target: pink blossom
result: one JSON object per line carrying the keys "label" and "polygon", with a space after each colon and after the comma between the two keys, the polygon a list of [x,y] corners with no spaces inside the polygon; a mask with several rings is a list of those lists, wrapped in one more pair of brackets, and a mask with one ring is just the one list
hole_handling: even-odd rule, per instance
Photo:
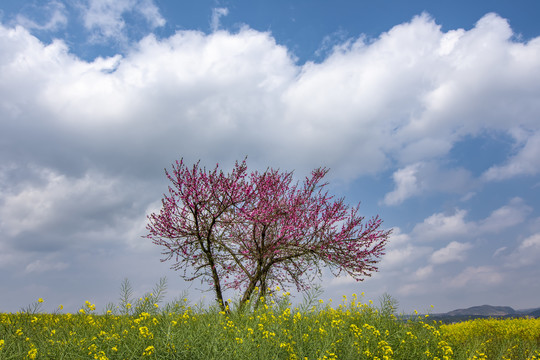
{"label": "pink blossom", "polygon": [[[172,166],[172,172],[166,171],[166,175],[173,185],[169,187],[169,194],[163,196],[161,212],[148,215],[148,238],[163,248],[164,261],[176,258],[172,268],[176,270],[184,269],[184,278],[191,280],[200,277],[214,287],[217,301],[223,306],[222,289],[232,288],[244,290],[241,301],[243,305],[252,295],[257,286],[263,295],[267,288],[278,284],[285,288],[289,283],[301,290],[307,288],[325,265],[336,275],[344,272],[359,281],[377,270],[376,264],[384,253],[384,248],[390,232],[381,229],[382,220],[377,216],[365,222],[363,217],[359,215],[359,205],[350,209],[342,199],[335,199],[325,191],[326,183],[320,183],[329,170],[322,168],[316,169],[301,184],[293,181],[293,173],[269,169],[262,173],[255,171],[248,174],[246,162],[236,163],[230,174],[224,174],[217,164],[213,171],[208,171],[197,163],[189,170],[181,160]],[[188,266],[192,268],[188,275]]]}

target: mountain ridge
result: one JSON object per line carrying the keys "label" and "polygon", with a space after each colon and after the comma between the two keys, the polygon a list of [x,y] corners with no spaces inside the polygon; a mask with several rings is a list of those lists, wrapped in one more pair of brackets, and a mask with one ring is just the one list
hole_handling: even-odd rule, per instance
{"label": "mountain ridge", "polygon": [[496,316],[513,315],[517,313],[512,307],[505,306],[480,305],[482,306],[475,306],[464,309],[458,309],[445,313],[446,315],[451,316],[476,315],[485,316]]}
{"label": "mountain ridge", "polygon": [[430,317],[436,320],[451,321],[458,321],[479,318],[510,318],[527,317],[540,318],[540,307],[536,308],[522,309],[516,310],[509,306],[479,305],[481,306],[474,306],[467,308],[454,310],[444,313],[431,314]]}

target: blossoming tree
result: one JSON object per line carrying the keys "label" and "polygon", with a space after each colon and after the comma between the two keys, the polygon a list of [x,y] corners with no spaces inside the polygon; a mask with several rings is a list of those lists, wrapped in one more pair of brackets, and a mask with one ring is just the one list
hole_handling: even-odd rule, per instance
{"label": "blossoming tree", "polygon": [[248,174],[246,162],[236,163],[232,171],[226,175],[217,165],[210,172],[196,164],[190,169],[181,160],[173,164],[171,173],[165,169],[166,175],[173,185],[169,187],[169,194],[163,197],[161,210],[148,216],[148,238],[163,248],[164,261],[174,259],[173,270],[184,270],[183,277],[188,280],[200,278],[213,286],[218,303],[224,308],[223,293],[225,289],[243,290],[239,306],[244,305],[259,287],[262,297],[268,288],[278,284],[284,288],[293,283],[299,291],[308,288],[316,276],[320,276],[323,267],[329,267],[336,276],[344,272],[359,281],[377,270],[377,263],[382,255],[390,232],[381,229],[382,220],[377,216],[367,221],[358,213],[359,205],[350,209],[342,199],[335,199],[325,191],[326,183],[321,182],[329,170],[322,168],[317,169],[301,183],[294,182],[292,173],[269,169],[262,173],[255,171]]}

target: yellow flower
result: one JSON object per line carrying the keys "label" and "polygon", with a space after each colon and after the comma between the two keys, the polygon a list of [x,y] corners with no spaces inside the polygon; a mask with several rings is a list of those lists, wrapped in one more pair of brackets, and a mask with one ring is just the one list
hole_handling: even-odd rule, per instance
{"label": "yellow flower", "polygon": [[145,356],[149,356],[153,354],[155,350],[154,346],[150,345],[152,346],[149,346],[144,350],[142,355]]}
{"label": "yellow flower", "polygon": [[99,351],[98,353],[94,354],[94,359],[99,360],[108,360],[108,358],[103,351]]}
{"label": "yellow flower", "polygon": [[144,337],[149,337],[151,339],[153,338],[153,334],[149,331],[148,327],[144,326],[139,328],[140,335]]}
{"label": "yellow flower", "polygon": [[36,348],[32,346],[32,347],[28,352],[28,358],[31,359],[36,359],[38,351],[37,348]]}
{"label": "yellow flower", "polygon": [[38,301],[39,303],[43,303],[45,301],[41,298],[39,298]]}
{"label": "yellow flower", "polygon": [[95,309],[95,304],[90,303],[89,301],[85,301],[85,305],[89,310],[94,311]]}
{"label": "yellow flower", "polygon": [[369,349],[367,349],[364,351],[364,355],[368,357],[372,356],[371,355],[371,351],[370,353]]}

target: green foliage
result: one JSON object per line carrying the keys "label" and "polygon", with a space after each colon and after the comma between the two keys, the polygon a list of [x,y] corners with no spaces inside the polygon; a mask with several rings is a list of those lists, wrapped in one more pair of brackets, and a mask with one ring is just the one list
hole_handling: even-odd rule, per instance
{"label": "green foliage", "polygon": [[337,306],[331,306],[332,301],[326,302],[316,298],[321,294],[319,287],[306,295],[301,307],[292,307],[287,293],[280,293],[278,289],[259,299],[259,306],[237,308],[238,301],[232,301],[231,309],[223,311],[218,305],[192,308],[185,297],[163,306],[154,306],[162,300],[167,284],[163,278],[150,293],[134,301],[132,288],[128,281],[123,281],[119,305],[110,304],[103,315],[95,314],[95,305],[87,300],[77,314],[45,314],[37,312],[36,304],[29,307],[30,311],[13,314],[0,314],[0,359],[208,359],[376,359],[380,360],[401,359],[459,360],[470,359],[531,360],[540,358],[540,320],[531,319],[515,321],[508,320],[478,321],[447,326],[431,321],[425,316],[416,316],[405,322],[396,316],[397,301],[387,294],[381,296],[379,308],[370,301],[363,303],[361,298],[354,294],[349,298],[345,296]]}

